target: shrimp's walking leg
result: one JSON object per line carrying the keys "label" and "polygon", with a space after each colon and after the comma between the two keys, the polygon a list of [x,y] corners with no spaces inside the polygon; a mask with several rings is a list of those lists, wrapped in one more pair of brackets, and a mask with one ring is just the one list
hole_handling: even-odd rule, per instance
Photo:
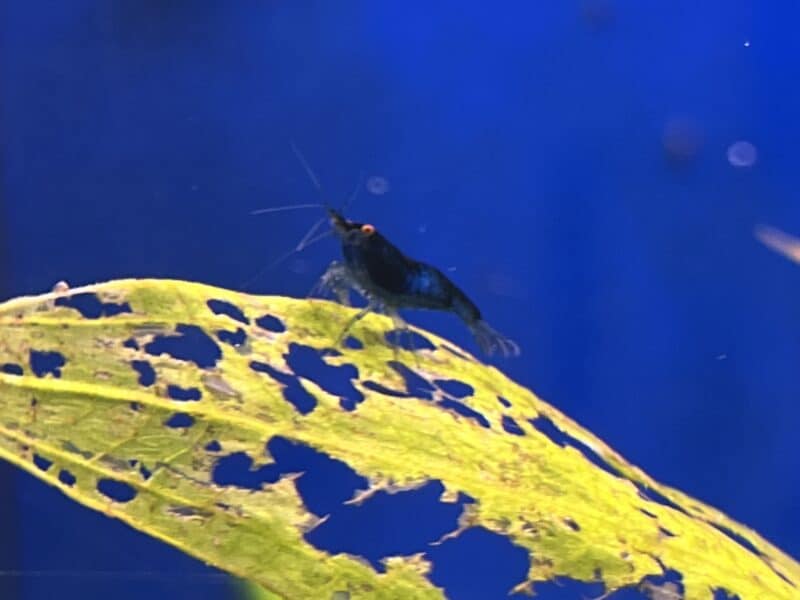
{"label": "shrimp's walking leg", "polygon": [[340,346],[343,340],[346,336],[351,328],[360,320],[376,307],[371,303],[370,303],[349,319],[341,333],[339,335],[334,345],[336,347]]}
{"label": "shrimp's walking leg", "polygon": [[[414,343],[413,333],[410,329],[408,325],[398,312],[392,311],[387,314],[391,318],[398,333],[398,343],[404,334],[407,338],[409,347],[414,357],[417,367],[420,366],[419,360]],[[395,355],[395,359],[397,359],[397,348],[399,344],[393,344]]]}

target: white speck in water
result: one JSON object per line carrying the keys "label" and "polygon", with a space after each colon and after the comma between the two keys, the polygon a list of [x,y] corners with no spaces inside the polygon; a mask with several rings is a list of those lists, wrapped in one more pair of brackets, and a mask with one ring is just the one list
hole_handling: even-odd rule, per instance
{"label": "white speck in water", "polygon": [[744,43],[744,47],[749,48],[750,46],[751,45],[749,40],[746,40]]}
{"label": "white speck in water", "polygon": [[365,186],[368,192],[374,195],[384,195],[390,190],[389,182],[385,178],[378,176],[371,176],[367,178]]}
{"label": "white speck in water", "polygon": [[447,267],[447,271],[450,272],[454,272],[456,271],[456,267],[454,266],[449,266],[451,267]]}
{"label": "white speck in water", "polygon": [[723,353],[718,355],[714,358],[719,361],[727,359],[727,354]]}
{"label": "white speck in water", "polygon": [[741,168],[751,167],[757,162],[757,150],[753,144],[747,141],[738,141],[729,146],[727,153],[727,158],[729,163],[734,167]]}
{"label": "white speck in water", "polygon": [[194,192],[199,190],[199,186],[197,184],[193,184],[192,186],[191,184],[190,190]]}
{"label": "white speck in water", "polygon": [[418,233],[423,234],[427,233],[428,225],[427,223],[423,223],[425,224],[421,224],[418,228]]}

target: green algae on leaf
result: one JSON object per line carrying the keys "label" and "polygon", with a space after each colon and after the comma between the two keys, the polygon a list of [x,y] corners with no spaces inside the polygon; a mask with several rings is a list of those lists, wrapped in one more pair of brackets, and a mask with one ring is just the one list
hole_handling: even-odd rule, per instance
{"label": "green algae on leaf", "polygon": [[[269,591],[269,598],[443,598],[446,591],[432,583],[432,546],[481,527],[525,551],[530,567],[509,587],[522,592],[559,577],[602,583],[609,591],[632,585],[653,596],[664,591],[644,579],[671,569],[681,574],[684,598],[711,598],[715,589],[744,598],[796,598],[800,592],[800,566],[753,531],[676,490],[660,485],[567,417],[503,375],[429,332],[422,332],[433,346],[413,354],[385,343],[391,320],[371,314],[352,329],[353,342],[334,350],[329,348],[353,310],[325,301],[252,296],[194,283],[165,280],[124,280],[8,301],[0,307],[0,457],[54,486],[75,501],[102,512]],[[411,550],[384,556],[362,555],[357,547],[328,552],[311,542],[332,523],[331,512],[361,505],[375,498],[398,498],[410,490],[436,492],[435,505],[453,518],[442,532]],[[281,463],[285,449],[296,448],[328,462],[356,483],[336,507],[315,505],[301,491],[304,475]],[[247,485],[227,483],[222,471],[230,466],[247,476]]]}

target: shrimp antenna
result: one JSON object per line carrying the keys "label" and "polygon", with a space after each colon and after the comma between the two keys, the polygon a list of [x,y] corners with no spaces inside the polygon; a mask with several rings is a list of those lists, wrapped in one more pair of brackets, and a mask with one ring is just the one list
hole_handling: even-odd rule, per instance
{"label": "shrimp antenna", "polygon": [[[307,207],[316,206],[327,209],[331,208],[324,198],[324,192],[318,178],[303,154],[292,139],[290,143],[292,150],[314,186],[323,198],[322,205],[296,205],[299,207]],[[345,203],[343,205],[340,212],[344,213],[356,198],[361,187],[365,176],[364,172],[360,172],[355,187]]]}
{"label": "shrimp antenna", "polygon": [[323,206],[327,208],[328,204],[324,200],[324,192],[320,183],[316,175],[311,167],[305,157],[293,141],[291,141],[290,145],[293,152],[304,169],[312,183],[319,193],[323,198]]}
{"label": "shrimp antenna", "polygon": [[294,254],[310,246],[332,234],[331,230],[325,231],[315,236],[312,235],[324,220],[321,220],[316,223],[294,248],[278,257],[261,269],[249,279],[242,284],[242,289],[246,290],[258,279],[266,272],[274,268],[281,263]]}
{"label": "shrimp antenna", "polygon": [[355,200],[362,185],[364,178],[364,173],[362,170],[359,174],[354,190],[343,205],[340,212],[344,213],[347,209]]}
{"label": "shrimp antenna", "polygon": [[271,207],[254,210],[250,212],[251,215],[255,215],[287,211],[300,209],[315,208],[324,208],[325,205],[317,203],[313,203],[311,204],[304,204],[290,205],[275,207]]}
{"label": "shrimp antenna", "polygon": [[[318,178],[304,156],[295,143],[291,140],[290,145],[294,154],[306,172],[313,185],[322,197],[323,203],[311,203],[264,208],[251,211],[251,215],[263,214],[310,208],[321,208],[329,210],[330,206],[324,199],[324,192]],[[301,251],[332,234],[332,230],[328,230],[321,233],[317,233],[322,225],[328,220],[324,217],[315,222],[294,248],[275,259],[242,285],[245,290],[265,272],[275,267],[294,254]],[[342,213],[354,201],[362,184],[364,176],[363,171],[359,176],[355,188],[341,209]]]}

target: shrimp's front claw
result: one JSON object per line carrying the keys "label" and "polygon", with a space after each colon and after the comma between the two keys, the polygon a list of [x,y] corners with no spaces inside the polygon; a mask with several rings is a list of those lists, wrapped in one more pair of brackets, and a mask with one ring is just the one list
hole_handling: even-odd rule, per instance
{"label": "shrimp's front claw", "polygon": [[331,293],[335,295],[340,304],[347,306],[351,306],[350,299],[349,288],[350,278],[346,266],[334,260],[309,293],[309,296],[326,296]]}

